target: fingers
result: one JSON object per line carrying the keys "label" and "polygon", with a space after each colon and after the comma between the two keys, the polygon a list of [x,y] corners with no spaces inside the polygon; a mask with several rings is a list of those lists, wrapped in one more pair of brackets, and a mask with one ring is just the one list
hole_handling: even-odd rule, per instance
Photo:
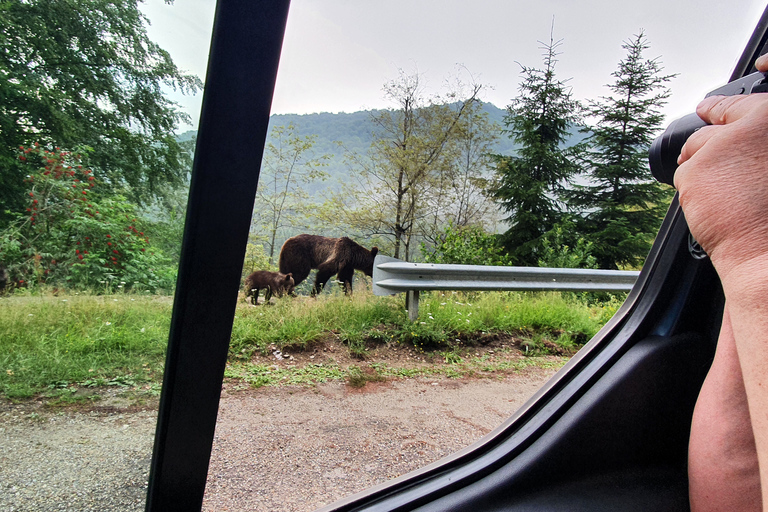
{"label": "fingers", "polygon": [[698,151],[699,151],[714,134],[715,127],[711,126],[706,126],[701,128],[689,136],[682,148],[677,161],[678,165],[681,165],[688,160]]}
{"label": "fingers", "polygon": [[[696,111],[700,118],[712,126],[706,126],[698,130],[688,138],[678,158],[678,165],[690,159],[716,132],[719,126],[734,123],[750,115],[762,117],[768,114],[768,93],[760,93],[759,94],[728,96],[714,96],[706,98],[699,104]],[[766,58],[766,66],[768,66],[768,58]]]}
{"label": "fingers", "polygon": [[726,124],[737,120],[749,114],[757,100],[762,100],[765,98],[758,98],[759,95],[736,95],[734,96],[714,96],[706,98],[698,105],[696,111],[699,116],[703,120],[709,124],[716,125]]}
{"label": "fingers", "polygon": [[768,54],[765,54],[761,56],[756,60],[755,65],[758,71],[764,72],[768,71]]}

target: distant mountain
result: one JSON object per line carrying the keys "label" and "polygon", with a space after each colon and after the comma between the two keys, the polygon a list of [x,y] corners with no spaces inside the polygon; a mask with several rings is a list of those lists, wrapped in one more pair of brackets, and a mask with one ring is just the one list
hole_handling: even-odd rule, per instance
{"label": "distant mountain", "polygon": [[[271,116],[269,124],[270,134],[273,127],[293,124],[300,136],[318,135],[313,150],[316,156],[326,154],[331,156],[324,170],[330,174],[330,180],[318,185],[317,188],[333,187],[335,183],[342,183],[350,173],[343,159],[345,150],[336,142],[341,142],[347,150],[364,155],[370,147],[374,128],[370,118],[378,111],[369,110],[349,113],[281,114]],[[486,102],[482,107],[488,114],[490,121],[498,126],[499,133],[503,129],[506,110]],[[508,136],[502,134],[492,150],[494,154],[513,155],[517,147]],[[179,140],[190,140],[196,136],[196,131],[188,131],[178,136]],[[574,134],[567,144],[568,145],[583,139],[583,135],[574,129]]]}

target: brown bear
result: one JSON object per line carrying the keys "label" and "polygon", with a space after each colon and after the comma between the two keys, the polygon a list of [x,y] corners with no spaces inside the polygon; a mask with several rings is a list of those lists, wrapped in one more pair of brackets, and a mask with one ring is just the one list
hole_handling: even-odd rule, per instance
{"label": "brown bear", "polygon": [[288,239],[283,245],[279,257],[279,264],[280,272],[293,274],[296,286],[305,279],[313,268],[318,270],[312,293],[313,296],[321,291],[330,277],[336,274],[338,280],[343,283],[345,294],[351,294],[354,270],[359,270],[372,277],[374,259],[379,249],[373,246],[371,250],[366,249],[347,237],[334,238],[308,234],[301,234]]}
{"label": "brown bear", "polygon": [[245,281],[245,294],[246,298],[250,295],[252,304],[257,305],[259,293],[260,289],[265,289],[265,303],[269,302],[273,293],[280,298],[284,294],[292,294],[294,286],[294,280],[292,274],[288,273],[272,272],[264,270],[254,272],[247,277]]}

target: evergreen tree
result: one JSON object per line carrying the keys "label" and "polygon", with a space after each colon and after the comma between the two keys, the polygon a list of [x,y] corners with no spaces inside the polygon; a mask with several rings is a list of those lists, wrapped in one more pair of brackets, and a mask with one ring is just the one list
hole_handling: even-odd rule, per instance
{"label": "evergreen tree", "polygon": [[178,70],[168,53],[148,39],[146,28],[147,20],[138,7],[139,0],[9,0],[0,2],[0,19],[3,29],[0,39],[0,183],[0,224],[6,223],[15,213],[24,210],[23,181],[28,172],[16,157],[19,148],[38,143],[50,150],[57,146],[68,150],[91,148],[89,162],[98,177],[115,192],[129,192],[136,201],[151,198],[164,184],[182,184],[189,168],[190,156],[176,141],[173,133],[179,122],[188,119],[164,94],[163,87],[169,86],[193,93],[203,85],[199,79]]}
{"label": "evergreen tree", "polygon": [[522,67],[523,79],[519,89],[520,95],[507,108],[505,119],[506,131],[520,148],[514,157],[495,155],[497,181],[493,196],[509,215],[506,220],[510,227],[503,236],[503,242],[514,264],[535,266],[539,260],[542,247],[542,236],[553,228],[561,218],[563,207],[559,200],[561,192],[572,176],[577,173],[578,167],[569,150],[563,147],[570,133],[569,129],[578,121],[581,108],[564,81],[555,77],[557,49],[563,42],[550,39],[549,44],[542,43],[544,52],[544,70]]}
{"label": "evergreen tree", "polygon": [[618,68],[612,75],[616,80],[609,88],[613,94],[589,105],[589,115],[597,120],[587,141],[588,150],[584,156],[588,170],[589,184],[575,187],[567,195],[568,205],[581,214],[578,218],[578,231],[591,243],[591,251],[600,268],[612,269],[641,264],[649,249],[668,203],[669,195],[652,177],[647,160],[649,147],[663,120],[661,109],[670,93],[665,84],[675,75],[663,75],[659,59],[645,59],[642,53],[650,47],[642,31],[621,46],[627,51],[626,58],[619,63]]}

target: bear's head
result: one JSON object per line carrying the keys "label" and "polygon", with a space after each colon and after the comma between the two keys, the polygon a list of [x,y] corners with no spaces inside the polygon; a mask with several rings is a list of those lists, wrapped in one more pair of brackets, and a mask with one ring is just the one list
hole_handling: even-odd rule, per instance
{"label": "bear's head", "polygon": [[295,285],[295,283],[292,272],[285,275],[283,281],[284,293],[289,295],[293,293]]}
{"label": "bear's head", "polygon": [[370,255],[367,259],[365,267],[361,269],[367,276],[372,277],[374,262],[376,256],[378,252],[378,248],[375,246],[369,251]]}

